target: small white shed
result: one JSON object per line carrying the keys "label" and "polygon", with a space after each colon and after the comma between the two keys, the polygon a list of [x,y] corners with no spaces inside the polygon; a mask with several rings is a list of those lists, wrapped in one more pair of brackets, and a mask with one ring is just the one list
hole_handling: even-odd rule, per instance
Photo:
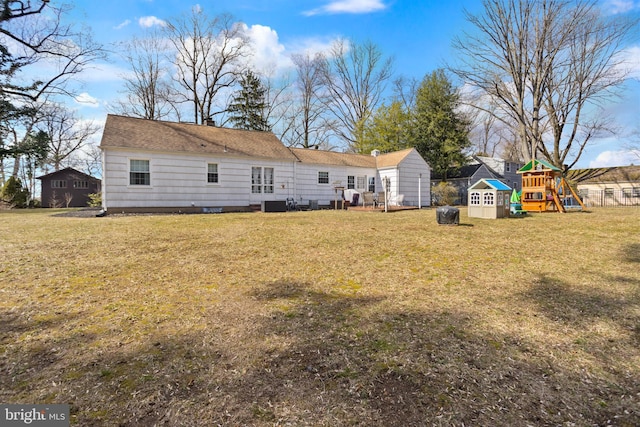
{"label": "small white shed", "polygon": [[469,187],[468,194],[469,194],[468,215],[470,217],[486,218],[491,219],[509,217],[510,209],[510,198],[512,189],[507,185],[496,179],[481,179]]}

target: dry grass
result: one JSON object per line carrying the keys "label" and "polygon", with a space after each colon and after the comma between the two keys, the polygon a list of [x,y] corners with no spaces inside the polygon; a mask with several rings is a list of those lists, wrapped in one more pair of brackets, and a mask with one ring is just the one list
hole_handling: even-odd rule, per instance
{"label": "dry grass", "polygon": [[51,216],[51,211],[0,213],[0,403],[70,403],[73,424],[82,426],[317,425],[409,426],[442,425],[543,426],[640,426],[640,209],[596,210],[590,213],[542,214],[520,219],[490,220],[467,218],[463,208],[460,227],[437,226],[433,210],[381,213],[326,211],[288,213],[74,218]]}

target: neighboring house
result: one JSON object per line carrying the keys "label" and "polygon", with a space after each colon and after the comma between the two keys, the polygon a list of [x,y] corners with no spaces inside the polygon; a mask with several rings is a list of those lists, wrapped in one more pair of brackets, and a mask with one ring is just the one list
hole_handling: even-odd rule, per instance
{"label": "neighboring house", "polygon": [[566,177],[577,190],[578,194],[582,199],[583,203],[588,207],[611,206],[635,206],[640,205],[640,166],[623,166],[619,167],[596,168],[586,169],[579,169],[571,170],[566,173]]}
{"label": "neighboring house", "polygon": [[525,163],[512,160],[482,156],[474,156],[474,159],[484,164],[497,175],[497,178],[510,187],[519,191],[521,190],[521,177],[517,172]]}
{"label": "neighboring house", "polygon": [[[475,162],[475,163],[464,166],[447,175],[446,181],[456,187],[458,191],[458,197],[453,203],[457,205],[466,205],[468,202],[468,188],[474,183],[482,179],[497,179],[501,177],[483,163],[479,162]],[[443,180],[441,176],[435,174],[431,176],[431,185],[436,186]]]}
{"label": "neighboring house", "polygon": [[201,211],[205,208],[218,207],[228,210],[242,210],[266,201],[284,201],[291,198],[303,206],[314,200],[320,205],[328,205],[336,196],[336,186],[361,191],[382,191],[381,178],[391,176],[391,198],[404,193],[406,204],[417,205],[420,198],[423,206],[429,206],[429,167],[415,149],[374,156],[340,153],[317,150],[287,148],[273,133],[223,128],[212,126],[156,121],[113,115],[108,115],[100,146],[103,158],[103,207],[108,210],[123,211]]}
{"label": "neighboring house", "polygon": [[89,194],[101,192],[101,180],[69,167],[38,177],[41,182],[41,199],[43,207],[87,207],[89,200]]}

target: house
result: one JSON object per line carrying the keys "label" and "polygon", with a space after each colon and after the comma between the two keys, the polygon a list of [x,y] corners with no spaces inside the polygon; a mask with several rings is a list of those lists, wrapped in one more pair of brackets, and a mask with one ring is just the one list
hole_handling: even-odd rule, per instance
{"label": "house", "polygon": [[88,206],[89,198],[89,194],[101,192],[101,180],[70,167],[68,167],[36,178],[41,181],[41,199],[43,207],[84,207]]}
{"label": "house", "polygon": [[516,172],[525,164],[516,160],[482,156],[474,156],[474,160],[482,163],[495,173],[500,180],[504,183],[517,191],[521,191],[521,176]]}
{"label": "house", "polygon": [[636,206],[640,205],[640,166],[632,166],[579,169],[571,170],[566,173],[566,178],[573,183],[584,204],[588,207],[615,206]]}
{"label": "house", "polygon": [[[484,178],[491,179],[498,179],[500,176],[486,165],[481,162],[475,162],[457,169],[446,177],[446,181],[458,189],[458,198],[452,203],[458,205],[466,205],[468,202],[468,190],[471,185],[479,180]],[[431,175],[431,186],[436,186],[443,181],[443,177],[439,175]]]}
{"label": "house", "polygon": [[512,189],[501,181],[497,179],[482,179],[468,187],[469,195],[468,216],[473,217],[493,219],[500,218],[509,217],[510,209],[510,198]]}
{"label": "house", "polygon": [[103,169],[103,207],[109,211],[146,211],[199,212],[212,207],[227,210],[244,210],[264,202],[294,200],[300,205],[309,205],[311,201],[326,206],[337,197],[337,188],[352,189],[359,191],[382,191],[382,177],[390,176],[391,198],[404,194],[406,204],[429,206],[429,167],[415,149],[386,154],[364,155],[291,148],[286,147],[273,133],[223,128],[213,126],[148,120],[108,114],[101,142]]}

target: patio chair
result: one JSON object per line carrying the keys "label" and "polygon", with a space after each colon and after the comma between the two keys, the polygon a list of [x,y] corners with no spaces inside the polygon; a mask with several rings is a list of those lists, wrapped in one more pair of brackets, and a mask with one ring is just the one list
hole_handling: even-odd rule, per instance
{"label": "patio chair", "polygon": [[382,192],[378,192],[377,203],[378,206],[384,206],[385,204],[385,193],[384,191]]}
{"label": "patio chair", "polygon": [[404,194],[398,194],[396,197],[396,206],[403,206],[404,198]]}
{"label": "patio chair", "polygon": [[362,193],[363,199],[362,198],[363,206],[363,207],[367,207],[367,205],[371,205],[371,207],[375,207],[375,202],[373,192],[364,192]]}

